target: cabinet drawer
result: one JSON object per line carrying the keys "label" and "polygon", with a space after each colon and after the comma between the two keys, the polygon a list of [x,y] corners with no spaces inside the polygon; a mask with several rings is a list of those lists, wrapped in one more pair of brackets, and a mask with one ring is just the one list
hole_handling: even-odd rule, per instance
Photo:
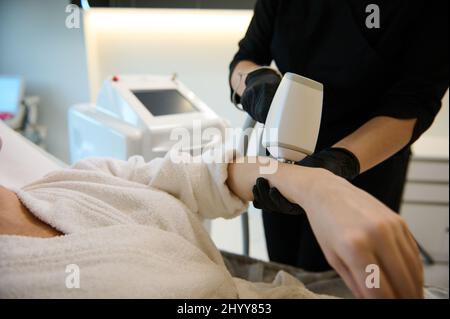
{"label": "cabinet drawer", "polygon": [[449,261],[449,207],[444,205],[430,205],[408,204],[402,204],[401,215],[406,221],[411,231],[416,239],[429,254],[438,261]]}
{"label": "cabinet drawer", "polygon": [[422,203],[430,203],[449,204],[449,185],[447,184],[420,183],[415,182],[406,182],[403,198],[403,202]]}
{"label": "cabinet drawer", "polygon": [[408,174],[407,181],[443,182],[449,182],[449,163],[444,161],[422,161],[412,159],[409,165]]}

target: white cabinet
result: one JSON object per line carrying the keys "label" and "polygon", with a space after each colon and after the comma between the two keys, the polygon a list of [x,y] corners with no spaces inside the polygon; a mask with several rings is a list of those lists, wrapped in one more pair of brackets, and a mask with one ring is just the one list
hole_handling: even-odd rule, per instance
{"label": "white cabinet", "polygon": [[449,235],[448,231],[449,223],[449,207],[438,205],[434,206],[430,204],[409,204],[405,203],[402,208],[402,215],[407,221],[410,228],[416,239],[425,250],[437,261],[448,261],[449,245]]}
{"label": "white cabinet", "polygon": [[423,136],[413,147],[413,157],[409,167],[407,180],[403,197],[403,202],[401,210],[401,214],[407,222],[412,232],[416,239],[427,252],[437,261],[449,261],[449,173],[448,138],[432,137]]}

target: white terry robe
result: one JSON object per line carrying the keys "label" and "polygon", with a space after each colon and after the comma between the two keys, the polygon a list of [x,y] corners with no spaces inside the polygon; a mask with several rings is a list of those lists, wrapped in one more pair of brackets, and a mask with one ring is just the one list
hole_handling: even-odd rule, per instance
{"label": "white terry robe", "polygon": [[[164,158],[155,159],[147,163],[140,157],[133,157],[126,161],[101,158],[91,158],[80,161],[70,169],[56,171],[27,186],[15,191],[22,203],[38,218],[66,235],[49,238],[0,235],[0,298],[117,298],[256,298],[260,297],[311,298],[321,297],[306,289],[299,281],[286,273],[280,272],[272,284],[253,283],[231,277],[225,266],[221,256],[202,224],[202,218],[235,217],[245,210],[246,205],[226,187],[227,164],[209,163],[193,163],[175,164],[168,155]],[[79,278],[79,288],[75,287]]]}

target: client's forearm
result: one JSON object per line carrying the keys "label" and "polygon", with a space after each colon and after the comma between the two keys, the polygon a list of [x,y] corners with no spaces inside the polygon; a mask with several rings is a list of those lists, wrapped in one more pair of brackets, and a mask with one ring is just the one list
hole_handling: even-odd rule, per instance
{"label": "client's forearm", "polygon": [[[227,184],[231,191],[245,201],[253,201],[252,189],[258,177],[263,177],[267,179],[272,186],[277,188],[287,199],[302,206],[308,206],[308,201],[310,197],[308,194],[310,192],[312,183],[317,179],[322,170],[316,169],[312,169],[295,165],[277,162],[273,159],[264,157],[254,158],[256,157],[246,157],[242,163],[233,163],[228,166],[228,175]],[[272,170],[267,169],[270,165],[273,167],[277,165],[276,169]],[[271,173],[265,173],[265,169]]]}

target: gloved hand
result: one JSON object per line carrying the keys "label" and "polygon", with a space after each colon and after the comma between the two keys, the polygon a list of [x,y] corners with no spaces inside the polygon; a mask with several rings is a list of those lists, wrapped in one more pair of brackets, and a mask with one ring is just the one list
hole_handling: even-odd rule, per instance
{"label": "gloved hand", "polygon": [[276,91],[281,81],[281,76],[274,70],[266,68],[263,68],[250,72],[247,76],[245,81],[246,87],[241,97],[240,101],[245,111],[255,120],[261,123],[265,123],[270,107],[272,101]]}
{"label": "gloved hand", "polygon": [[[306,157],[300,161],[295,163],[297,165],[309,167],[322,168],[326,169],[335,174],[348,180],[354,179],[360,173],[360,165],[356,156],[351,152],[343,148],[328,148],[317,153]],[[268,181],[263,178],[258,178],[253,189],[253,194],[254,198],[253,203],[256,208],[271,212],[279,212],[289,214],[301,214],[305,212],[299,205],[291,203],[275,188],[270,188]]]}
{"label": "gloved hand", "polygon": [[331,172],[345,179],[350,181],[360,174],[360,164],[358,158],[350,151],[344,148],[332,147],[323,150],[319,152],[306,157],[300,161],[295,163],[297,165],[309,167],[322,168],[326,169]]}
{"label": "gloved hand", "polygon": [[253,200],[253,206],[256,208],[271,212],[281,212],[286,214],[295,215],[299,215],[305,212],[299,205],[292,203],[285,198],[275,187],[271,188],[267,179],[261,177],[257,179],[252,191],[254,199]]}

